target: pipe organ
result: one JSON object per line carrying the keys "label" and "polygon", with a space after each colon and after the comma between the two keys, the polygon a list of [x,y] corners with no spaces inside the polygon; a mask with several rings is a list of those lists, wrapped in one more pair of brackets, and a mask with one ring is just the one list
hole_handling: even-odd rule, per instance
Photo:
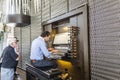
{"label": "pipe organ", "polygon": [[[78,42],[79,44],[78,40],[79,28],[77,27],[72,27],[74,26],[70,27],[69,27],[67,32],[61,33],[59,33],[55,34],[55,36],[53,42],[53,47],[61,52],[59,53],[54,54],[53,53],[52,58],[58,58],[56,57],[60,58],[61,56],[61,59],[65,58],[63,59],[67,58],[65,59],[70,58],[68,59],[76,58],[77,57],[78,49],[79,51],[78,46],[79,46]],[[57,56],[54,55],[59,55],[59,57]]]}

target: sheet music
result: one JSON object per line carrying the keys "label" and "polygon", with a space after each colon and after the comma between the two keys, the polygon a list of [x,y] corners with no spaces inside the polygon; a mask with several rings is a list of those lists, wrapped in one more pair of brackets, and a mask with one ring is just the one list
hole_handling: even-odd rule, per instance
{"label": "sheet music", "polygon": [[53,44],[68,44],[70,39],[69,33],[67,32],[65,33],[56,34],[54,40]]}

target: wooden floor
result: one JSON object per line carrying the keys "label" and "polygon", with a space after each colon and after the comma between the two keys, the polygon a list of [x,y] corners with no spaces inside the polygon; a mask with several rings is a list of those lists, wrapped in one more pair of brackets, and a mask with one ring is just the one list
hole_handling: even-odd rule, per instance
{"label": "wooden floor", "polygon": [[26,80],[26,72],[23,70],[18,68],[17,71],[19,73],[21,80]]}

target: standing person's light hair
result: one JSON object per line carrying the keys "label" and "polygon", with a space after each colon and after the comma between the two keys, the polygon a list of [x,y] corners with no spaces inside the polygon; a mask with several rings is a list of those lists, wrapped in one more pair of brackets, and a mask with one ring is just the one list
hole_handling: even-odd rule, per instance
{"label": "standing person's light hair", "polygon": [[10,38],[8,41],[8,43],[9,45],[13,43],[14,42],[18,42],[19,40],[18,41],[16,37],[12,37],[14,38]]}

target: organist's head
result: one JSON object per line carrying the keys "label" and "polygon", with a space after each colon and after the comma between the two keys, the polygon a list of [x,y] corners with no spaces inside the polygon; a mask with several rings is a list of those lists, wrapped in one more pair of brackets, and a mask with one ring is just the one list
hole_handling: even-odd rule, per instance
{"label": "organist's head", "polygon": [[42,31],[41,37],[42,37],[46,40],[44,41],[49,41],[50,37],[50,32],[48,31],[44,31],[43,33]]}

